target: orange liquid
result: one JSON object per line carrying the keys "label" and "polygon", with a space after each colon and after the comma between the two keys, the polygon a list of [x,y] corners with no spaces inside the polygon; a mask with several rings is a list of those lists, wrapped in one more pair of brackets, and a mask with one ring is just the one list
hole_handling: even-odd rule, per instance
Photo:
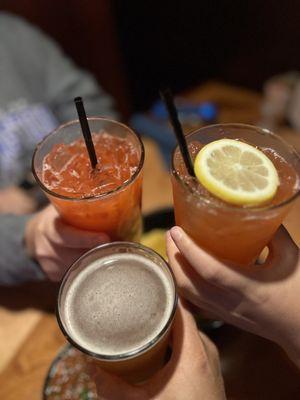
{"label": "orange liquid", "polygon": [[163,367],[166,362],[167,349],[169,344],[170,328],[163,338],[147,351],[131,359],[111,362],[97,359],[91,359],[91,361],[100,367],[109,372],[119,376],[131,383],[139,383],[144,382],[156,373],[160,369]]}
{"label": "orange liquid", "polygon": [[131,178],[138,169],[140,160],[139,152],[130,141],[104,133],[92,135],[98,162],[96,169],[92,170],[86,148],[83,139],[79,139],[69,144],[59,144],[54,146],[44,159],[41,180],[46,187],[53,192],[68,197],[64,199],[48,194],[51,201],[65,221],[78,228],[106,232],[112,240],[138,240],[141,230],[141,194],[142,176],[140,172],[131,182]]}
{"label": "orange liquid", "polygon": [[[234,265],[243,266],[249,265],[254,263],[262,250],[269,242],[291,207],[291,203],[284,205],[280,205],[294,195],[298,188],[299,178],[294,168],[285,161],[281,156],[271,149],[260,149],[271,159],[277,170],[280,181],[280,185],[275,196],[270,203],[254,208],[246,208],[230,205],[212,195],[194,178],[188,176],[181,155],[177,152],[174,157],[174,165],[177,172],[184,181],[185,186],[172,175],[173,193],[176,224],[182,227],[193,239],[200,246],[218,258]],[[189,145],[191,155],[194,159],[202,145],[196,141]]]}

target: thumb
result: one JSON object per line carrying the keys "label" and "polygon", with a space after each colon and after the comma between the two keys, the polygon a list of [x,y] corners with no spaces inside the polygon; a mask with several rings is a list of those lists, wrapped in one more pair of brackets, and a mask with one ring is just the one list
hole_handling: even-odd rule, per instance
{"label": "thumb", "polygon": [[86,248],[88,249],[106,242],[110,242],[108,235],[102,232],[98,232],[85,230],[74,227],[66,223],[60,218],[56,218],[54,221],[53,231],[51,232],[51,236],[50,241],[56,245],[71,248]]}
{"label": "thumb", "polygon": [[241,269],[235,269],[219,260],[200,247],[179,227],[177,226],[171,228],[167,244],[169,249],[171,249],[171,239],[179,251],[179,255],[170,250],[170,258],[169,260],[172,267],[184,263],[180,262],[180,254],[184,258],[197,274],[201,278],[209,284],[224,289],[231,289],[239,291],[243,291],[248,282],[245,271],[244,273]]}
{"label": "thumb", "polygon": [[283,225],[281,225],[275,234],[268,246],[269,248],[269,255],[267,259],[267,263],[269,263],[280,260],[281,261],[287,262],[287,258],[291,258],[293,259],[298,257],[298,253],[299,251],[298,247],[293,240]]}
{"label": "thumb", "polygon": [[178,305],[178,312],[176,318],[174,322],[172,336],[173,336],[172,345],[173,352],[172,353],[171,361],[176,363],[181,362],[185,363],[186,362],[195,356],[195,353],[201,346],[200,353],[205,351],[204,347],[203,342],[200,337],[198,329],[194,318],[192,314],[188,309],[186,303],[181,299]]}

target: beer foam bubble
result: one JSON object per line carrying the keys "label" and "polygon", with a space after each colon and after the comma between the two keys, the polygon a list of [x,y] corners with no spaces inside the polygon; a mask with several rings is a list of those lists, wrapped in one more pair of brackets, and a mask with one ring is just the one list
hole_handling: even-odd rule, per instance
{"label": "beer foam bubble", "polygon": [[103,258],[92,263],[79,273],[70,286],[66,294],[64,310],[66,329],[71,338],[82,347],[97,354],[108,355],[120,355],[141,348],[155,338],[166,324],[171,314],[174,300],[174,289],[172,281],[167,271],[164,271],[151,260],[136,254],[118,254]]}

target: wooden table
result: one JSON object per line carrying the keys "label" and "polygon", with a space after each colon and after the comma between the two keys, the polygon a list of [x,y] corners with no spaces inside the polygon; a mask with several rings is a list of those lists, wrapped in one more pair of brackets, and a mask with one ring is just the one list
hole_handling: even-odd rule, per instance
{"label": "wooden table", "polygon": [[[0,400],[41,400],[41,393],[45,376],[51,362],[65,341],[57,325],[53,312],[58,285],[47,283],[34,283],[17,288],[0,288]],[[265,340],[246,333],[229,326],[225,326],[212,334],[221,352],[223,373],[224,373],[228,398],[234,400],[292,400],[300,398],[300,375],[277,346]],[[255,124],[259,119],[261,96],[245,89],[235,88],[215,82],[210,82],[186,94],[189,99],[197,101],[206,100],[213,100],[220,106],[220,122],[241,122]],[[146,153],[144,199],[143,209],[145,213],[169,206],[173,203],[168,173],[164,168],[162,159],[156,145],[149,140],[145,140]],[[300,207],[299,200],[287,220],[286,225],[296,242],[300,245]],[[277,132],[300,149],[300,135],[288,129],[281,129]]]}

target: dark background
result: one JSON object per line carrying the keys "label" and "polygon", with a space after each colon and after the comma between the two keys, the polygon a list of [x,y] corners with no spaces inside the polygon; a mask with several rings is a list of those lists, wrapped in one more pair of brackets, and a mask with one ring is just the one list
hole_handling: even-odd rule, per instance
{"label": "dark background", "polygon": [[94,73],[102,86],[115,97],[119,108],[125,117],[134,111],[147,109],[158,96],[158,88],[163,84],[169,84],[176,93],[209,79],[217,79],[230,83],[260,90],[264,81],[272,75],[290,70],[300,70],[300,2],[296,0],[214,0],[206,1],[196,0],[174,1],[164,0],[63,0],[0,0],[0,10],[7,10],[23,16],[55,38],[78,65],[88,69]]}

